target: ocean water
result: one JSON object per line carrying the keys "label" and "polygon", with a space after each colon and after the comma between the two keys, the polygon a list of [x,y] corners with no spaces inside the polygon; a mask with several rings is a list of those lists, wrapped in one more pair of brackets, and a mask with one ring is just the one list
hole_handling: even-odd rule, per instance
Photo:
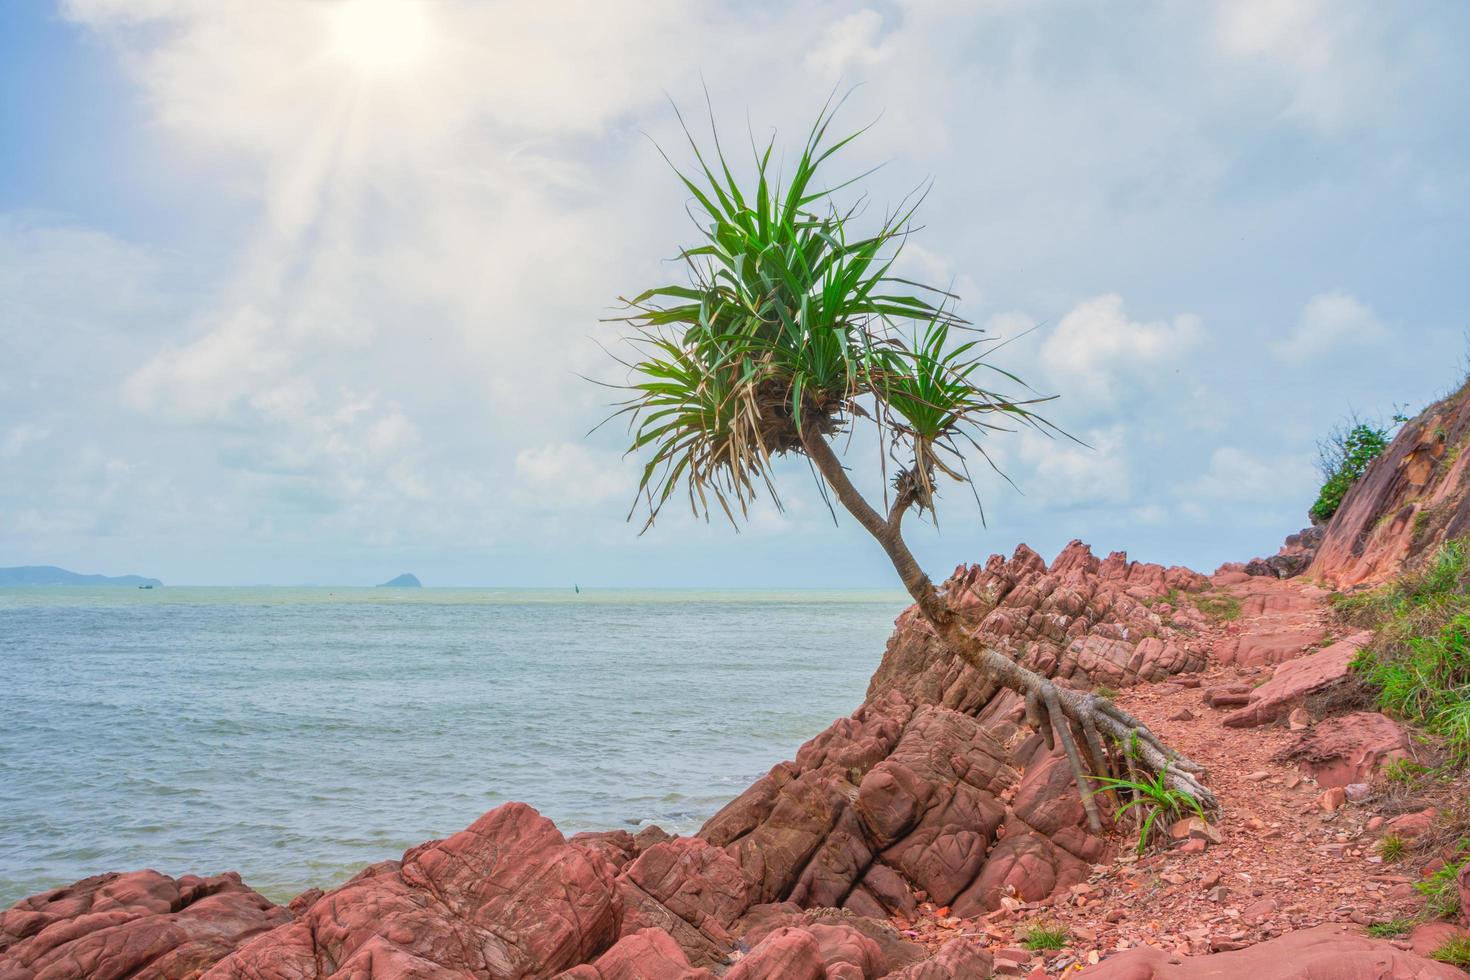
{"label": "ocean water", "polygon": [[899,593],[462,590],[458,589],[174,588],[0,588],[0,906],[93,873],[151,867],[170,874],[240,871],[248,884],[281,901],[312,885],[330,887],[369,863],[458,830],[502,801],[527,800],[567,832],[658,824],[671,831],[690,832],[755,778],[859,702],[904,599]]}

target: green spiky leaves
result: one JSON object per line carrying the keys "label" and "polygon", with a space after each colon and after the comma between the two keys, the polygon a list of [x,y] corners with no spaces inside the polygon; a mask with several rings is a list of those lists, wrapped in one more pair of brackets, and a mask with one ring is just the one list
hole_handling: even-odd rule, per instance
{"label": "green spiky leaves", "polygon": [[828,103],[812,128],[788,180],[778,176],[772,163],[774,142],[753,149],[748,181],[738,180],[715,135],[710,153],[689,137],[696,165],[691,175],[674,169],[693,199],[690,206],[701,240],[681,251],[689,282],[652,287],[627,301],[637,356],[630,361],[629,397],[617,414],[631,417],[631,452],[645,460],[639,489],[650,523],[681,487],[697,515],[718,508],[736,523],[762,488],[779,502],[770,476],[773,457],[803,450],[803,438],[833,436],[862,417],[876,425],[885,473],[890,463],[919,506],[932,508],[935,474],[968,481],[964,449],[983,451],[979,437],[1005,419],[1044,425],[1027,407],[1040,399],[1015,400],[979,384],[989,350],[979,339],[956,341],[955,332],[970,329],[948,309],[949,293],[897,277],[892,268],[910,229],[918,194],[863,235],[856,233],[862,202],[843,208],[836,197],[855,181],[818,184],[820,169],[863,132],[828,138],[837,107]]}

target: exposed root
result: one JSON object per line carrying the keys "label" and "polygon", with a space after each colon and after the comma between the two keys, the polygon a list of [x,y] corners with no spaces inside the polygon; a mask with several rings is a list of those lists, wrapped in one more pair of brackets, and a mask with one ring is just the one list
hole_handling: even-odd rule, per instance
{"label": "exposed root", "polygon": [[[1069,760],[1092,831],[1101,832],[1102,824],[1095,801],[1090,775],[1106,775],[1117,756],[1124,758],[1129,771],[1138,770],[1154,778],[1162,774],[1165,785],[1194,799],[1208,816],[1219,813],[1219,799],[1202,783],[1204,768],[1162,742],[1146,725],[1110,700],[1091,693],[1067,690],[992,649],[980,647],[972,641],[955,650],[969,663],[1000,684],[1020,693],[1025,698],[1027,723],[1041,733],[1049,749],[1059,741]],[[1086,748],[1087,760],[1083,759],[1079,744]]]}

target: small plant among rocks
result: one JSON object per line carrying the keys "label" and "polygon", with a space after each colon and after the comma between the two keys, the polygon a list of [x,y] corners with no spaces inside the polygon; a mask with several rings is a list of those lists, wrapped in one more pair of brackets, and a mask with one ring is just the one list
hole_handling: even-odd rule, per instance
{"label": "small plant among rocks", "polygon": [[1022,940],[1022,944],[1030,951],[1054,951],[1064,949],[1070,940],[1070,936],[1066,929],[1058,925],[1048,924],[1033,924],[1027,930]]}
{"label": "small plant among rocks", "polygon": [[1094,792],[1112,791],[1126,794],[1132,797],[1117,810],[1118,817],[1136,808],[1141,815],[1137,853],[1144,853],[1155,836],[1164,832],[1170,822],[1190,812],[1204,820],[1205,814],[1203,808],[1193,796],[1170,787],[1167,783],[1165,769],[1152,779],[1135,779],[1097,778],[1102,788]]}
{"label": "small plant among rocks", "polygon": [[1470,937],[1464,936],[1458,936],[1447,941],[1429,954],[1432,959],[1464,968],[1470,968]]}
{"label": "small plant among rocks", "polygon": [[1369,935],[1376,938],[1392,938],[1409,933],[1417,923],[1415,919],[1400,917],[1371,925],[1366,929]]}
{"label": "small plant among rocks", "polygon": [[1378,846],[1379,854],[1385,862],[1395,862],[1404,856],[1406,849],[1406,844],[1403,838],[1394,834],[1388,834],[1382,838]]}
{"label": "small plant among rocks", "polygon": [[1196,607],[1209,619],[1213,622],[1226,622],[1238,619],[1241,614],[1241,603],[1235,598],[1228,595],[1206,595],[1198,597],[1195,602]]}
{"label": "small plant among rocks", "polygon": [[1461,841],[1457,853],[1456,859],[1449,862],[1415,886],[1426,898],[1425,915],[1434,918],[1456,915],[1460,910],[1460,899],[1457,880],[1460,872],[1470,861],[1470,841]]}

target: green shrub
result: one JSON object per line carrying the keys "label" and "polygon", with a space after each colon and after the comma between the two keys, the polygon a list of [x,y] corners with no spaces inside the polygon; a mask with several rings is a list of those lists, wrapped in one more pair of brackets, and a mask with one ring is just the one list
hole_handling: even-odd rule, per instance
{"label": "green shrub", "polygon": [[1070,938],[1069,934],[1062,926],[1052,925],[1034,924],[1029,927],[1024,936],[1022,942],[1027,949],[1034,951],[1051,951],[1065,948]]}
{"label": "green shrub", "polygon": [[1310,515],[1316,521],[1325,522],[1334,515],[1347,491],[1388,444],[1388,431],[1359,421],[1340,434],[1334,434],[1322,447],[1322,467],[1326,478],[1316,501],[1310,509]]}
{"label": "green shrub", "polygon": [[1398,835],[1390,834],[1382,838],[1378,846],[1379,853],[1383,860],[1390,863],[1398,860],[1404,855],[1406,847],[1404,839]]}

